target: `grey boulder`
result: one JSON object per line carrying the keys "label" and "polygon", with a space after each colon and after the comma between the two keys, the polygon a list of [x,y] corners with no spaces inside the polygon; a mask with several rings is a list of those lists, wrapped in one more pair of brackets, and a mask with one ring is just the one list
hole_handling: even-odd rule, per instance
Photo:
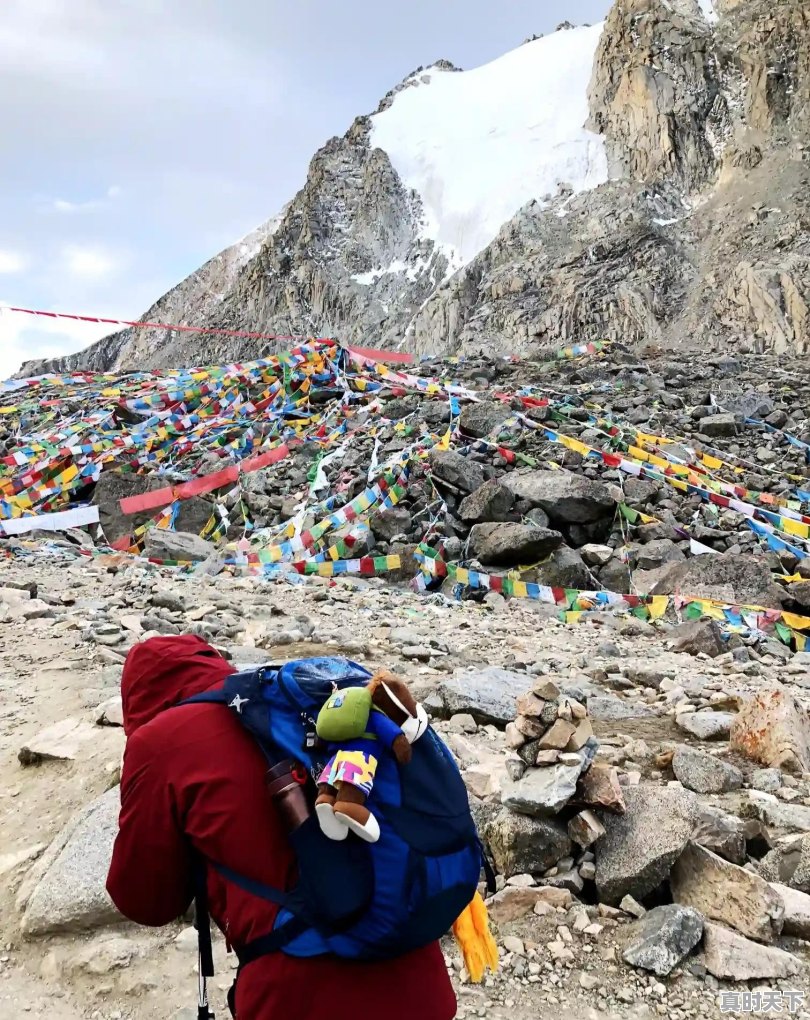
{"label": "grey boulder", "polygon": [[743,820],[716,807],[703,804],[698,822],[692,837],[695,842],[734,863],[743,865],[746,861],[746,826]]}
{"label": "grey boulder", "polygon": [[673,900],[677,903],[695,908],[708,918],[734,927],[744,935],[763,942],[772,942],[781,932],[784,920],[784,905],[780,897],[762,877],[722,858],[691,841],[673,866],[670,881]]}
{"label": "grey boulder", "polygon": [[500,403],[485,401],[467,404],[462,411],[459,420],[459,427],[464,434],[476,438],[486,438],[508,418],[510,413],[508,406]]}
{"label": "grey boulder", "polygon": [[601,901],[615,906],[627,893],[639,900],[650,893],[668,877],[671,867],[684,850],[699,817],[699,802],[695,794],[682,788],[645,785],[624,789],[626,811],[623,815],[605,814],[601,817],[607,833],[596,845],[596,886]]}
{"label": "grey boulder", "polygon": [[640,702],[631,700],[624,701],[616,697],[608,696],[593,696],[588,699],[587,708],[590,718],[597,721],[612,722],[636,718],[652,717],[656,714],[652,708]]}
{"label": "grey boulder", "polygon": [[514,494],[497,480],[490,479],[463,500],[459,507],[459,515],[463,521],[470,523],[476,523],[506,521],[514,503]]}
{"label": "grey boulder", "polygon": [[519,781],[504,788],[502,796],[503,805],[514,811],[533,816],[547,816],[556,815],[575,794],[578,780],[582,770],[581,764],[572,765],[557,764],[549,766],[529,769]]}
{"label": "grey boulder", "polygon": [[[769,608],[781,608],[783,590],[774,584],[767,558],[743,554],[728,553],[721,555],[710,555],[693,557],[666,574],[666,581],[653,587],[653,594],[681,594],[695,598],[714,599],[739,605],[759,605]],[[685,630],[686,624],[675,630],[673,635]],[[693,621],[698,624],[711,621]]]}
{"label": "grey boulder", "polygon": [[518,498],[544,510],[552,521],[567,524],[587,524],[611,515],[615,510],[616,502],[604,484],[564,470],[516,472],[507,476],[504,483],[513,491]]}
{"label": "grey boulder", "polygon": [[676,716],[676,725],[684,731],[701,740],[725,739],[729,736],[731,725],[734,719],[734,713],[706,711],[708,712],[686,713]]}
{"label": "grey boulder", "polygon": [[739,769],[701,750],[681,745],[676,750],[673,757],[672,766],[675,776],[685,787],[698,793],[719,793],[739,789],[743,783],[743,774]]}
{"label": "grey boulder", "polygon": [[18,907],[24,910],[21,927],[24,934],[37,936],[53,932],[82,930],[123,920],[108,895],[105,885],[118,825],[120,802],[119,790],[116,786],[89,804],[71,820],[28,874],[18,896]]}
{"label": "grey boulder", "polygon": [[722,413],[711,415],[701,418],[698,425],[700,432],[709,437],[732,437],[736,435],[737,427],[737,423],[734,415],[730,413]]}
{"label": "grey boulder", "polygon": [[[99,519],[108,542],[113,542],[122,537],[130,535],[137,528],[147,523],[156,514],[154,509],[130,515],[121,512],[120,499],[141,495],[165,487],[166,480],[157,475],[143,475],[125,474],[112,470],[104,470],[101,474],[93,492],[91,502],[99,507]],[[180,502],[177,525],[182,530],[198,534],[209,520],[213,510],[213,504],[199,497],[192,497]]]}
{"label": "grey boulder", "polygon": [[758,944],[733,931],[707,921],[704,925],[704,963],[708,972],[718,979],[745,981],[756,979],[775,979],[795,976],[801,971],[801,965],[798,959],[783,950]]}
{"label": "grey boulder", "polygon": [[776,845],[761,860],[758,867],[759,873],[769,881],[786,885],[806,893],[810,893],[810,832],[786,837],[777,841]]}
{"label": "grey boulder", "polygon": [[215,547],[197,534],[153,528],[146,533],[145,544],[145,552],[147,556],[162,560],[194,562],[203,562],[214,552]]}
{"label": "grey boulder", "polygon": [[454,677],[439,684],[438,691],[447,714],[469,713],[479,724],[492,723],[503,726],[516,718],[516,699],[525,692],[528,685],[526,676],[492,666],[478,670],[474,669],[457,673]]}
{"label": "grey boulder", "polygon": [[[697,620],[686,622],[674,628],[669,636],[672,649],[677,652],[681,652],[693,655],[705,654],[713,659],[725,652],[725,645],[722,632],[715,620]],[[661,584],[652,586],[651,594],[657,594],[670,593],[659,591]],[[671,584],[664,587],[672,588]]]}
{"label": "grey boulder", "polygon": [[559,532],[548,529],[532,527],[516,523],[483,523],[474,525],[470,534],[471,549],[478,560],[484,565],[503,566],[514,566],[534,560],[543,559],[559,547],[562,541],[562,536]]}
{"label": "grey boulder", "polygon": [[534,818],[503,809],[486,823],[482,829],[485,841],[493,857],[499,872],[507,878],[519,874],[536,874],[545,872],[571,853],[573,845],[563,824],[552,818]]}
{"label": "grey boulder", "polygon": [[430,452],[428,459],[433,475],[437,478],[466,493],[471,493],[480,488],[485,481],[483,469],[480,464],[451,450],[439,450],[435,449]]}
{"label": "grey boulder", "polygon": [[694,909],[676,904],[668,904],[650,910],[633,926],[632,937],[623,954],[623,959],[630,965],[651,971],[659,976],[666,976],[678,965],[701,940],[703,933],[703,916]]}

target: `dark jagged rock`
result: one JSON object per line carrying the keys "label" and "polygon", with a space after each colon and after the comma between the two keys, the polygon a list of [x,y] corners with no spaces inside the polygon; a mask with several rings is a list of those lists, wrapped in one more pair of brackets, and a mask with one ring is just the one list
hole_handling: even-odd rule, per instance
{"label": "dark jagged rock", "polygon": [[649,911],[633,927],[630,944],[624,950],[623,957],[626,963],[650,971],[662,977],[668,975],[689,953],[700,942],[703,932],[703,917],[698,911],[676,904],[667,904]]}
{"label": "dark jagged rock", "polygon": [[480,464],[451,450],[432,450],[429,456],[430,466],[435,476],[440,480],[448,483],[464,493],[471,493],[479,489],[484,484],[484,473]]}
{"label": "dark jagged rock", "polygon": [[616,502],[604,485],[567,471],[529,471],[524,473],[516,472],[507,476],[505,483],[517,497],[543,510],[553,522],[563,524],[588,524],[610,515],[615,511]]}
{"label": "dark jagged rock", "polygon": [[[492,479],[486,482],[478,489],[463,500],[459,508],[459,515],[463,521],[474,524],[487,522],[506,521],[514,503],[514,494],[497,480]],[[545,524],[538,522],[541,527],[548,527],[547,519]]]}
{"label": "dark jagged rock", "polygon": [[517,874],[543,873],[570,853],[573,845],[563,824],[551,818],[534,818],[504,809],[484,829],[484,838],[491,851],[499,871],[507,878]]}
{"label": "dark jagged rock", "polygon": [[512,566],[544,558],[558,548],[562,541],[562,536],[559,532],[548,529],[537,528],[515,523],[484,523],[474,525],[470,534],[470,544],[474,555],[483,565]]}

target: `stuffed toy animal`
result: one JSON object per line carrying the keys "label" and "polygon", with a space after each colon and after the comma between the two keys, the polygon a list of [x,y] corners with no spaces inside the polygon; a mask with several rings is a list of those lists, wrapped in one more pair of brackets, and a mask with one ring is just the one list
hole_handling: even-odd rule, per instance
{"label": "stuffed toy animal", "polygon": [[367,686],[334,691],[319,713],[316,728],[319,737],[327,743],[331,757],[318,782],[319,793],[315,807],[321,830],[332,840],[344,840],[351,831],[367,842],[376,842],[380,836],[379,824],[365,803],[372,789],[378,764],[384,754],[392,754],[399,764],[406,765],[412,758],[411,744],[420,738],[429,726],[426,710],[415,701],[405,683],[385,670],[375,674]]}

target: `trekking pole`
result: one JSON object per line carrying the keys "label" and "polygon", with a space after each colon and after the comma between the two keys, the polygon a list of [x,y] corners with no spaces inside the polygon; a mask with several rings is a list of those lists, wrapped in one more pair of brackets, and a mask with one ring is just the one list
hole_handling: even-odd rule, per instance
{"label": "trekking pole", "polygon": [[207,979],[203,972],[203,967],[202,956],[198,955],[199,996],[198,1001],[198,1020],[215,1020],[214,1013],[210,1010],[208,1002],[207,985]]}
{"label": "trekking pole", "polygon": [[194,874],[196,890],[195,898],[194,923],[198,937],[198,1020],[215,1020],[214,1014],[209,1007],[207,988],[207,978],[214,976],[213,951],[212,947],[204,861],[201,857],[197,856],[194,862]]}

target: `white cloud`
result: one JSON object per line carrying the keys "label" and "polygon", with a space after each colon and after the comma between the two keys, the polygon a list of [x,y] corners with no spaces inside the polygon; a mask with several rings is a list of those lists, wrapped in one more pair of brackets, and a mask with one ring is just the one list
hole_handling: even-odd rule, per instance
{"label": "white cloud", "polygon": [[111,327],[97,324],[27,315],[8,311],[8,302],[0,301],[0,380],[4,380],[18,371],[24,361],[33,358],[49,358],[62,356],[81,349],[110,332]]}
{"label": "white cloud", "polygon": [[53,200],[49,207],[60,213],[71,214],[87,212],[103,208],[121,196],[122,188],[116,184],[107,188],[103,197],[77,202],[59,198]]}
{"label": "white cloud", "polygon": [[66,271],[73,276],[85,280],[99,280],[111,275],[119,268],[120,260],[110,252],[100,247],[71,244],[63,248],[61,254],[63,264]]}
{"label": "white cloud", "polygon": [[29,261],[27,257],[21,253],[11,250],[0,249],[0,274],[13,274],[21,272],[27,268]]}

